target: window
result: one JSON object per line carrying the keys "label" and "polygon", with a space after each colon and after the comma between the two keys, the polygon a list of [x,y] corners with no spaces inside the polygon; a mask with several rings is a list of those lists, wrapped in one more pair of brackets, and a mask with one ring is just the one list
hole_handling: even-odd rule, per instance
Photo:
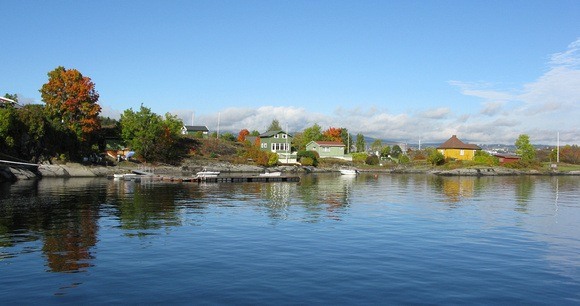
{"label": "window", "polygon": [[283,143],[272,143],[271,148],[271,149],[273,152],[280,151],[289,151],[289,144]]}
{"label": "window", "polygon": [[330,147],[322,147],[324,153],[325,152],[330,152]]}
{"label": "window", "polygon": [[261,146],[261,148],[266,149],[267,147],[267,143],[262,143]]}
{"label": "window", "polygon": [[279,135],[277,134],[273,136],[275,137],[273,138],[279,138]]}
{"label": "window", "polygon": [[287,138],[287,136],[288,135],[284,134],[283,133],[282,138],[286,139],[284,138]]}
{"label": "window", "polygon": [[464,154],[464,150],[460,150],[460,156],[463,156]]}

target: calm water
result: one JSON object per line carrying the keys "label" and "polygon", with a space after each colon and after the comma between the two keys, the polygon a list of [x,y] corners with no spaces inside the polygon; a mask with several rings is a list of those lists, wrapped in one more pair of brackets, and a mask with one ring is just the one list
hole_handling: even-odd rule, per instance
{"label": "calm water", "polygon": [[503,177],[487,178],[392,175],[364,175],[354,178],[331,175],[303,176],[301,183],[182,184],[121,182],[103,179],[45,179],[41,181],[0,184],[0,304],[106,304],[110,303],[233,304],[520,304],[580,304],[580,177]]}

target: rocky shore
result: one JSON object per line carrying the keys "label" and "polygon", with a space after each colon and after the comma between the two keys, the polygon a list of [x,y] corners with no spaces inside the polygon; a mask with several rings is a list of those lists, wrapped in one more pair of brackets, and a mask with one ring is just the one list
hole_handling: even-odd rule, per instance
{"label": "rocky shore", "polygon": [[[115,166],[88,166],[76,163],[58,164],[45,164],[38,166],[38,172],[24,169],[0,166],[0,182],[13,182],[21,180],[39,179],[45,177],[106,177],[118,173],[129,173],[134,170],[147,170],[159,175],[190,176],[205,169],[225,173],[261,173],[265,171],[264,167],[257,166],[205,161],[206,162],[189,162],[179,166],[163,166],[147,167],[136,164],[123,164]],[[362,169],[361,172],[383,173],[420,174],[447,176],[495,176],[518,175],[580,175],[580,171],[555,171],[522,170],[499,167],[463,168],[450,170],[432,169],[418,169],[401,167],[392,169]],[[320,168],[300,166],[280,166],[267,169],[272,172],[279,171],[285,173],[298,174],[339,172],[339,167],[325,168]]]}

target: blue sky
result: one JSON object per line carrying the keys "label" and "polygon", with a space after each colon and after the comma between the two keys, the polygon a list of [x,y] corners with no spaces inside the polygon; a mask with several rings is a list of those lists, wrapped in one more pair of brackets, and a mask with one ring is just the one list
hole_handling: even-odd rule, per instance
{"label": "blue sky", "polygon": [[346,127],[353,133],[362,133],[366,136],[414,143],[443,141],[456,133],[461,140],[476,143],[513,143],[519,134],[528,134],[534,143],[555,144],[558,131],[562,143],[580,144],[580,1],[216,1],[19,1],[3,0],[0,94],[16,92],[24,103],[42,103],[38,90],[47,80],[47,73],[58,66],[77,69],[94,81],[105,116],[118,117],[123,110],[144,105],[160,115],[170,112],[179,116],[187,123],[206,125],[214,131],[220,117],[220,129],[236,132],[244,128],[263,131],[274,118],[293,131],[298,131],[317,123],[323,127]]}

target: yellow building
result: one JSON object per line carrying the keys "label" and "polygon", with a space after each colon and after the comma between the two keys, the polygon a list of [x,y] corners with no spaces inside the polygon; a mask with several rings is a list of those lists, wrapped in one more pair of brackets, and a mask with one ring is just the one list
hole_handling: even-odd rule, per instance
{"label": "yellow building", "polygon": [[473,160],[477,150],[481,150],[481,148],[476,145],[472,144],[468,144],[464,143],[455,136],[457,135],[453,135],[450,139],[445,142],[436,149],[443,154],[446,159],[467,160]]}

